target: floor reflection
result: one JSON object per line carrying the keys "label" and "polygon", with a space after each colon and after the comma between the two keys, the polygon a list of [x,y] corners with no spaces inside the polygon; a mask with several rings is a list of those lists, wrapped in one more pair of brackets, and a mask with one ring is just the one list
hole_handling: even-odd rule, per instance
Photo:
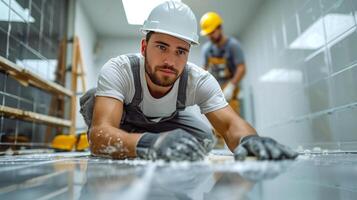
{"label": "floor reflection", "polygon": [[300,156],[296,161],[264,162],[253,161],[241,162],[235,162],[231,160],[220,162],[205,161],[192,163],[185,162],[171,163],[131,160],[120,161],[96,158],[90,156],[86,153],[63,153],[26,156],[6,156],[0,157],[0,199],[140,199],[176,199],[180,200],[193,199],[316,199],[349,199],[356,195],[357,189],[357,155],[326,155]]}

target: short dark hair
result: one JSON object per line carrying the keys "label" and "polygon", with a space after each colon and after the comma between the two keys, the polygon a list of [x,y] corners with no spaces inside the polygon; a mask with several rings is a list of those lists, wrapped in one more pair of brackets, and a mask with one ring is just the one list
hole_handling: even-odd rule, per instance
{"label": "short dark hair", "polygon": [[153,31],[149,31],[146,35],[146,42],[148,42],[154,32]]}

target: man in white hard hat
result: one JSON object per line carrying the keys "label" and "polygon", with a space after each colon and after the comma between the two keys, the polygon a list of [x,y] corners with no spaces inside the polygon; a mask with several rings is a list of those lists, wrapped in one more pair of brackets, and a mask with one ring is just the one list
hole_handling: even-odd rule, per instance
{"label": "man in white hard hat", "polygon": [[[110,59],[102,68],[99,76],[97,88],[86,93],[81,99],[81,111],[89,127],[88,135],[92,155],[121,159],[138,157],[145,159],[162,159],[168,161],[180,161],[185,160],[192,161],[201,160],[212,149],[214,141],[211,128],[199,119],[185,111],[185,106],[198,105],[202,113],[206,115],[211,123],[223,136],[228,147],[235,154],[235,158],[241,160],[248,155],[253,155],[261,159],[292,159],[296,157],[296,153],[272,139],[258,136],[253,128],[236,114],[227,103],[219,85],[213,76],[199,67],[187,61],[191,45],[198,45],[197,24],[195,16],[188,6],[179,2],[169,1],[159,5],[152,10],[141,30],[147,35],[141,42],[141,49],[140,54],[133,54],[123,55]],[[94,109],[92,104],[95,99]]]}

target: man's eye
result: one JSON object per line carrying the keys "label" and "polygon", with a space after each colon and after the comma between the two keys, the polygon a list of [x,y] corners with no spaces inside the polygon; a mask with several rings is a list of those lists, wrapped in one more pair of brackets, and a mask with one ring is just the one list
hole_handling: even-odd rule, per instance
{"label": "man's eye", "polygon": [[186,51],[182,50],[178,50],[177,53],[179,55],[185,55],[186,53]]}
{"label": "man's eye", "polygon": [[161,50],[166,50],[166,47],[162,45],[157,45],[157,47]]}

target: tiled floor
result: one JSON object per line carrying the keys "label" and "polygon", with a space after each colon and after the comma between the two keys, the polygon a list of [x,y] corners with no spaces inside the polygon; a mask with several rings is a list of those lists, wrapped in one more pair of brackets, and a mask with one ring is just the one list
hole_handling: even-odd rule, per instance
{"label": "tiled floor", "polygon": [[305,199],[322,199],[326,200],[347,199],[354,199],[357,195],[357,154],[301,156],[295,161],[273,162],[259,162],[255,161],[239,162],[216,159],[193,163],[169,163],[141,161],[140,160],[120,161],[94,158],[85,153],[59,153],[57,154],[42,154],[27,156],[0,156],[0,199],[131,199],[183,199],[218,199],[222,200],[237,199]]}

